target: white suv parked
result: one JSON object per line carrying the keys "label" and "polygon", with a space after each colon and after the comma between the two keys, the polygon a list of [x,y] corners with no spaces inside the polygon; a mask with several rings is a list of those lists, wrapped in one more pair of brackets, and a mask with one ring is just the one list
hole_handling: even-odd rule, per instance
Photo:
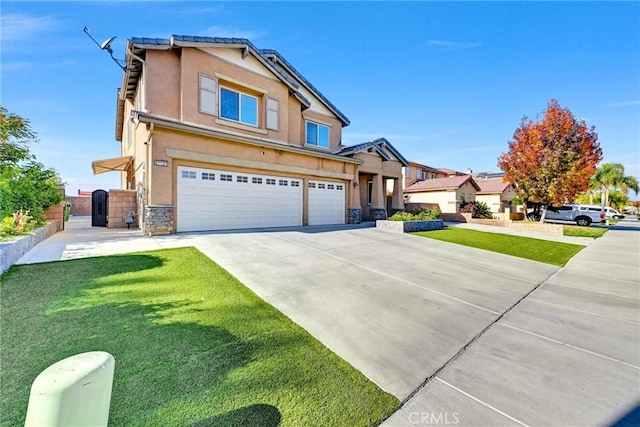
{"label": "white suv parked", "polygon": [[602,207],[598,205],[583,205],[567,204],[557,208],[549,206],[544,220],[557,221],[567,221],[576,222],[577,225],[584,226],[588,226],[593,222],[598,223],[610,218],[620,219],[625,217],[614,209],[610,207],[605,207],[603,212]]}

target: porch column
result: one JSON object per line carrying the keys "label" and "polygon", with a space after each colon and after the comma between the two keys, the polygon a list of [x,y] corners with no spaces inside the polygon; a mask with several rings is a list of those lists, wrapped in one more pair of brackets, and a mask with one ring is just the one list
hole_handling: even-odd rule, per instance
{"label": "porch column", "polygon": [[354,177],[353,181],[346,181],[347,189],[348,204],[347,209],[347,224],[358,224],[362,222],[361,192],[360,187],[360,178],[357,172]]}
{"label": "porch column", "polygon": [[405,210],[404,202],[402,184],[401,179],[395,178],[393,181],[393,183],[392,210]]}
{"label": "porch column", "polygon": [[377,174],[373,176],[372,183],[373,183],[372,190],[372,197],[370,211],[370,216],[372,220],[385,219],[387,217],[386,213],[384,187],[383,182],[383,178],[381,174]]}

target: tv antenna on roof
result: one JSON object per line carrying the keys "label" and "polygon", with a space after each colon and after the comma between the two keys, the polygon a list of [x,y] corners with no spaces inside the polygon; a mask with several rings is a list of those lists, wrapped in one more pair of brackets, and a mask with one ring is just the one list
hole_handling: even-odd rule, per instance
{"label": "tv antenna on roof", "polygon": [[101,50],[106,50],[110,55],[112,59],[122,70],[126,72],[127,70],[123,60],[120,60],[114,57],[113,52],[111,45],[114,40],[116,36],[111,37],[103,42],[102,44],[98,43],[89,33],[89,28],[85,26],[83,31],[96,45],[100,47]]}

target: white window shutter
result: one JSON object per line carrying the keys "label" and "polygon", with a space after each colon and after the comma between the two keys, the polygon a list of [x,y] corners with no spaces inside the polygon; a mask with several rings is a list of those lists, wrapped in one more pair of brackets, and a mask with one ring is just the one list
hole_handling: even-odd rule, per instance
{"label": "white window shutter", "polygon": [[199,75],[199,111],[203,113],[218,116],[217,93],[217,80],[203,75]]}
{"label": "white window shutter", "polygon": [[278,109],[279,103],[277,100],[270,98],[266,98],[266,128],[272,130],[278,130],[279,120],[279,116]]}

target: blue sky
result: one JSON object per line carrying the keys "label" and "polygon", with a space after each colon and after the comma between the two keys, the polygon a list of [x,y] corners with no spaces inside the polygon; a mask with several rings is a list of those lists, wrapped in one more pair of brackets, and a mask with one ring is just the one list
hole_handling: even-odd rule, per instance
{"label": "blue sky", "polygon": [[1,103],[10,111],[29,119],[41,142],[32,148],[40,161],[57,169],[67,184],[67,193],[120,186],[118,172],[92,176],[91,160],[120,156],[119,143],[114,140],[116,95],[123,73],[82,31],[85,24],[99,42],[115,35],[114,56],[123,59],[126,39],[135,36],[168,38],[171,34],[246,37],[259,47],[276,49],[321,91],[352,121],[343,131],[343,144],[353,144],[384,136],[407,158],[432,166],[475,171],[497,170],[496,162],[524,115],[536,117],[553,97],[597,130],[606,161],[624,163],[627,174],[640,175],[640,3],[636,2],[262,2],[37,2],[4,0],[1,6]]}

